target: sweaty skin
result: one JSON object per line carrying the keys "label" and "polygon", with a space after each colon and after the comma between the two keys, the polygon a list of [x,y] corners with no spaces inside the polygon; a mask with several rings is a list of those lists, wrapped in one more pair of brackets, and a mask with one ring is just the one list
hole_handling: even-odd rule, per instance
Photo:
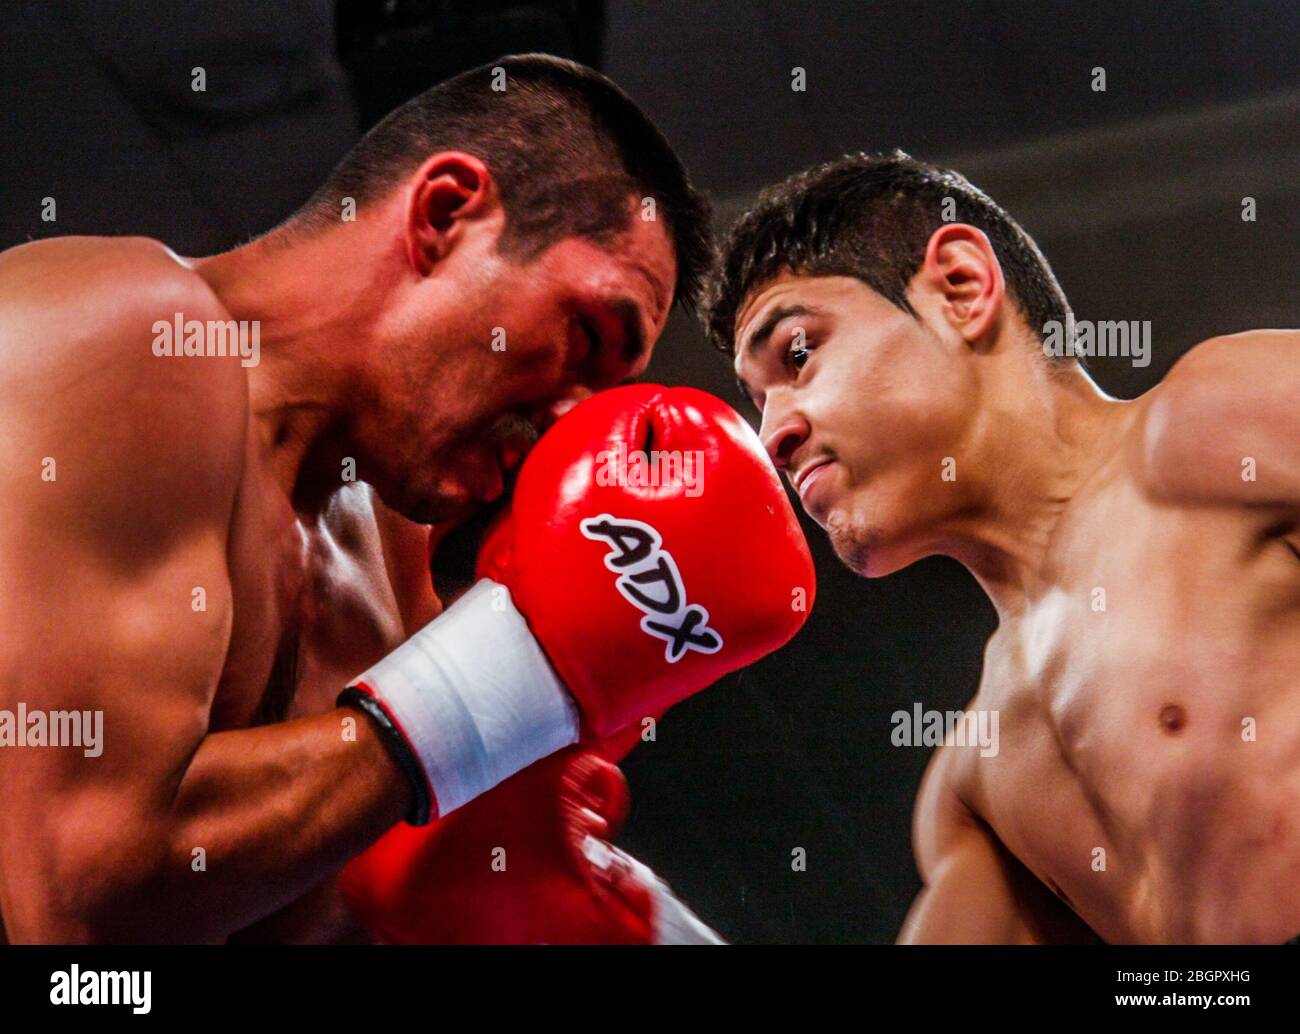
{"label": "sweaty skin", "polygon": [[[9,941],[221,941],[302,899],[407,812],[408,787],[364,715],[332,704],[340,688],[439,612],[426,568],[427,523],[454,519],[493,498],[527,445],[493,430],[524,418],[539,428],[578,398],[641,372],[667,317],[676,265],[662,226],[637,220],[611,245],[564,239],[523,267],[494,254],[504,217],[489,171],[469,155],[432,156],[406,186],[350,223],[306,240],[270,238],[212,259],[182,260],[153,240],[69,238],[26,245],[0,254],[0,416],[6,439],[0,465],[9,492],[0,537],[1,708],[103,709],[104,752],[96,759],[71,749],[0,749],[0,915]],[[178,312],[193,320],[260,319],[262,363],[248,369],[230,357],[160,358],[152,354],[153,324]],[[633,312],[644,348],[633,356],[618,335]],[[506,327],[506,352],[491,351],[492,327]],[[453,214],[434,228],[420,220],[431,209]],[[579,313],[603,331],[594,342],[577,320]],[[358,484],[342,476],[344,460],[354,460]]]}
{"label": "sweaty skin", "polygon": [[[981,685],[969,708],[999,711],[1000,748],[995,757],[950,743],[936,750],[918,796],[913,840],[924,885],[899,936],[903,942],[1032,943],[1102,939],[1114,942],[1283,942],[1300,932],[1300,451],[1300,332],[1260,331],[1210,340],[1192,349],[1154,390],[1129,403],[1106,398],[1077,366],[1051,368],[1006,291],[996,259],[982,232],[956,224],[937,231],[908,290],[913,317],[852,278],[783,275],[751,292],[736,321],[737,375],[763,413],[761,436],[845,561],[859,573],[878,577],[933,553],[954,556],[970,569],[996,605],[1000,625],[987,647]],[[940,477],[946,460],[955,461],[955,481]]]}

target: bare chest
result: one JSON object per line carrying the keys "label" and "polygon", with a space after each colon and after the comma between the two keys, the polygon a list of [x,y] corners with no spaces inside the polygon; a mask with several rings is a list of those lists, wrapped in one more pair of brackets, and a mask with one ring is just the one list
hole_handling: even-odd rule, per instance
{"label": "bare chest", "polygon": [[990,643],[976,707],[998,713],[999,749],[994,758],[967,751],[959,768],[966,795],[1007,846],[1105,938],[1130,939],[1166,920],[1148,913],[1168,906],[1167,883],[1188,866],[1214,824],[1232,820],[1222,812],[1232,794],[1207,791],[1253,780],[1271,753],[1253,749],[1261,722],[1276,731],[1294,723],[1297,707],[1288,677],[1300,662],[1300,566],[1280,543],[1268,543],[1230,516],[1155,513],[1135,508],[1127,525],[1104,522],[1105,535],[1077,541],[1064,578],[1013,621],[1006,622]]}
{"label": "bare chest", "polygon": [[271,492],[259,492],[239,505],[229,547],[234,620],[227,659],[213,704],[210,728],[214,730],[274,722],[329,708],[346,682],[398,644],[404,636],[402,620],[389,578],[367,487],[357,485],[345,489],[325,513],[306,521]]}

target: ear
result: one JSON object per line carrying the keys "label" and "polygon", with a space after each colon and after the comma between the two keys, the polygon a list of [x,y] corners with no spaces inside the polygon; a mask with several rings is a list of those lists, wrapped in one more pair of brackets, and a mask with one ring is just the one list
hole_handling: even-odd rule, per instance
{"label": "ear", "polygon": [[422,276],[427,276],[438,262],[448,254],[466,223],[494,211],[499,202],[490,172],[480,159],[462,152],[448,151],[431,155],[408,180],[405,233],[408,262]]}
{"label": "ear", "polygon": [[940,227],[930,237],[922,264],[917,274],[921,284],[937,294],[941,300],[943,313],[953,328],[970,344],[982,341],[996,328],[1005,296],[1005,283],[1000,264],[985,233],[976,227],[958,222]]}

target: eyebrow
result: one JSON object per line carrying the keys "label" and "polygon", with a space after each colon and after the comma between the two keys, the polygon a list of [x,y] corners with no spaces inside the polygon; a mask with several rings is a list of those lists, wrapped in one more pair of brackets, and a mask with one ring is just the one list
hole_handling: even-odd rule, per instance
{"label": "eyebrow", "polygon": [[775,307],[750,336],[739,352],[747,352],[753,357],[765,347],[778,324],[790,316],[810,316],[820,314],[817,310],[801,304],[789,304]]}

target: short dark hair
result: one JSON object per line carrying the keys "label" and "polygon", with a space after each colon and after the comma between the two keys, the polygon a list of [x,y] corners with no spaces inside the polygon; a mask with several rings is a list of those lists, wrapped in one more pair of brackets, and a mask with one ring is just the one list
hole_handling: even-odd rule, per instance
{"label": "short dark hair", "polygon": [[[964,222],[985,231],[1002,267],[1008,291],[1039,338],[1048,320],[1065,321],[1067,300],[1048,263],[1031,238],[1007,212],[958,173],[914,159],[900,150],[877,155],[854,154],[810,168],[764,190],[754,207],[737,220],[724,243],[710,287],[705,316],[709,335],[718,349],[732,353],[735,318],[748,295],[785,271],[815,276],[855,276],[898,307],[915,316],[906,296],[906,288],[922,263],[930,236],[946,222]],[[953,200],[946,214],[943,202]]]}
{"label": "short dark hair", "polygon": [[443,150],[462,150],[487,163],[500,192],[507,219],[498,250],[525,262],[568,236],[604,243],[631,225],[630,195],[654,198],[656,218],[663,218],[677,254],[676,298],[687,310],[695,308],[714,252],[709,201],[693,187],[682,163],[660,131],[618,86],[598,71],[568,60],[539,53],[504,57],[458,75],[423,92],[389,114],[354,146],[289,224],[307,232],[337,223],[341,198],[353,197],[359,209],[384,195],[430,155]]}

